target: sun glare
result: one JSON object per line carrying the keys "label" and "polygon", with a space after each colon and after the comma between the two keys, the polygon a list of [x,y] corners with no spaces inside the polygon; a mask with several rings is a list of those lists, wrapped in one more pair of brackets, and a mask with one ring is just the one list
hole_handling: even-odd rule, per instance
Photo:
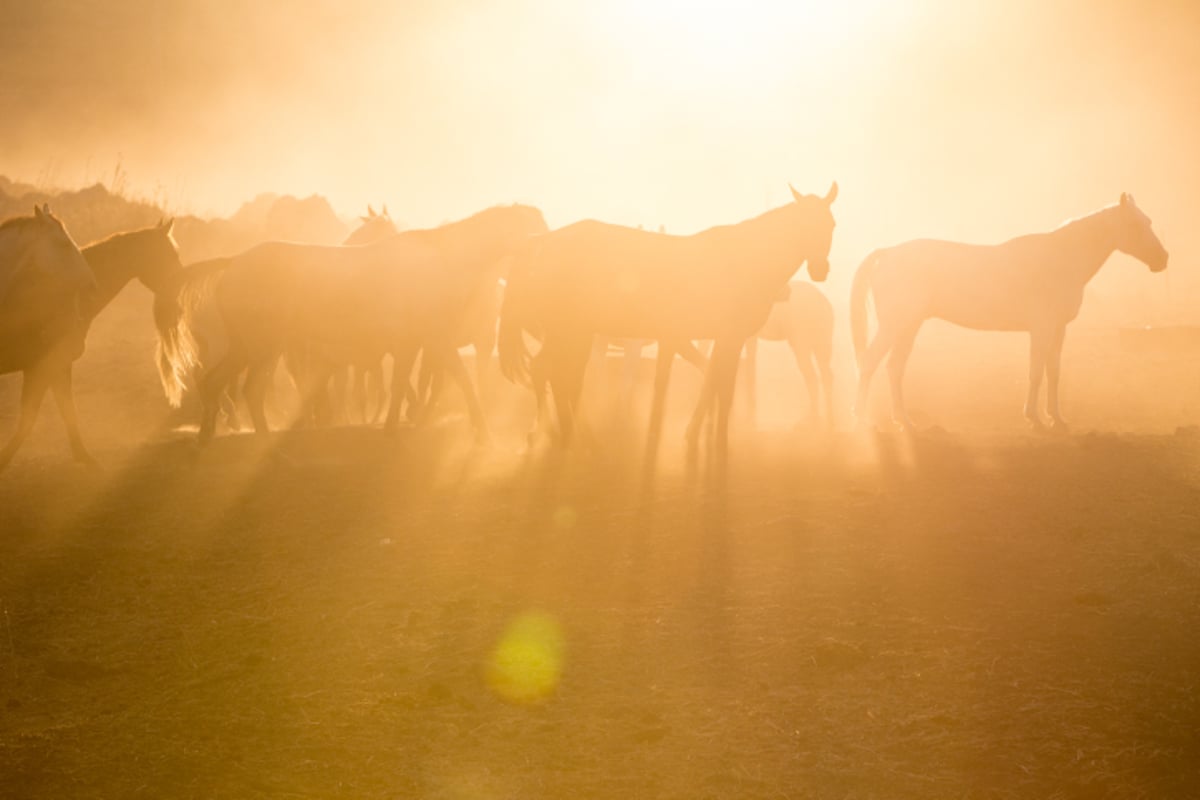
{"label": "sun glare", "polygon": [[715,81],[736,83],[769,80],[791,65],[827,56],[831,49],[857,37],[865,36],[878,25],[894,25],[900,21],[905,4],[890,0],[848,0],[839,3],[828,0],[699,0],[626,0],[605,8],[606,27],[638,71],[648,78],[656,77],[678,86],[705,86]]}

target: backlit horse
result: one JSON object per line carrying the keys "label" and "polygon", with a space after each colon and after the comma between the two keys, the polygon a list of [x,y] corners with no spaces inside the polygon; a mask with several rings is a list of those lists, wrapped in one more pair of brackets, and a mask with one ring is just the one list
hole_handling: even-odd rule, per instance
{"label": "backlit horse", "polygon": [[83,353],[85,337],[92,320],[134,277],[157,293],[181,266],[171,233],[172,219],[142,230],[116,234],[78,251],[58,219],[45,206],[32,217],[12,220],[0,227],[0,363],[0,373],[23,371],[21,414],[17,430],[0,455],[0,469],[7,465],[33,426],[47,389],[53,392],[66,426],[73,454],[81,463],[96,463],[82,442],[72,386],[72,364]]}
{"label": "backlit horse", "polygon": [[[536,361],[553,391],[562,444],[569,442],[583,377],[594,335],[658,341],[659,349],[650,439],[656,436],[672,362],[678,349],[693,339],[715,339],[701,403],[717,398],[717,459],[724,462],[734,381],[743,342],[764,324],[773,302],[792,274],[806,261],[813,279],[825,279],[834,226],[831,205],[838,191],[835,183],[825,197],[793,193],[793,202],[741,223],[712,228],[690,236],[667,235],[586,220],[537,238],[518,258],[511,271],[502,310],[499,341],[502,370],[512,379],[529,382],[530,363],[522,332],[528,330],[544,341]],[[699,426],[689,428],[689,438],[698,438]]]}
{"label": "backlit horse", "polygon": [[[463,312],[477,296],[497,284],[497,264],[532,235],[547,231],[544,219],[536,208],[515,205],[491,208],[460,222],[433,229],[403,232],[369,245],[332,247],[276,242],[264,243],[232,258],[208,276],[196,276],[215,300],[230,341],[224,356],[204,373],[201,389],[204,410],[200,433],[202,441],[212,437],[220,394],[231,377],[246,368],[246,394],[257,431],[268,429],[260,401],[270,369],[281,354],[300,345],[313,356],[314,369],[302,393],[306,413],[318,387],[323,390],[335,365],[353,359],[394,355],[393,396],[402,396],[415,357],[420,350],[439,367],[448,370],[464,392],[479,437],[487,434],[476,395],[456,350]],[[187,313],[173,319],[173,329],[160,327],[160,337],[177,343],[168,359],[178,365],[195,359],[190,331],[179,329],[188,323]],[[386,420],[390,428],[398,423],[398,410],[394,402]]]}
{"label": "backlit horse", "polygon": [[[865,259],[854,277],[851,298],[852,335],[860,371],[855,411],[860,419],[865,418],[871,377],[882,359],[887,355],[894,420],[906,428],[912,428],[904,403],[902,385],[905,366],[922,323],[934,317],[977,330],[1029,332],[1030,338],[1029,382],[1024,414],[1036,428],[1043,427],[1038,405],[1041,379],[1046,376],[1048,412],[1055,427],[1064,428],[1058,397],[1061,353],[1067,324],[1079,314],[1085,286],[1116,250],[1138,258],[1154,272],[1165,270],[1169,255],[1153,231],[1150,220],[1136,205],[1132,197],[1123,193],[1118,203],[1069,222],[1052,231],[1021,236],[998,245],[979,245],[933,240],[917,240],[873,252]],[[869,291],[873,296],[879,330],[867,347],[866,297]]]}

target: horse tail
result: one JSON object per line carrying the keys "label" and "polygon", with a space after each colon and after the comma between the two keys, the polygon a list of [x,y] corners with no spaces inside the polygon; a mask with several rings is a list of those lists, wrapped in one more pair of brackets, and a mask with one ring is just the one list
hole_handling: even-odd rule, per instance
{"label": "horse tail", "polygon": [[502,374],[510,381],[524,385],[531,385],[531,356],[525,343],[524,336],[525,325],[522,319],[526,311],[525,286],[530,271],[529,260],[535,253],[532,243],[514,259],[508,277],[500,309],[497,339],[497,351]]}
{"label": "horse tail", "polygon": [[196,334],[195,323],[197,309],[211,298],[218,278],[231,263],[231,258],[218,258],[187,266],[174,285],[155,294],[154,316],[158,337],[156,358],[160,379],[166,398],[171,406],[178,408],[193,372],[201,365],[199,341]]}
{"label": "horse tail", "polygon": [[869,254],[856,271],[852,284],[850,304],[850,319],[852,340],[856,358],[860,363],[867,343],[867,296],[874,273],[880,260],[881,251],[877,250]]}

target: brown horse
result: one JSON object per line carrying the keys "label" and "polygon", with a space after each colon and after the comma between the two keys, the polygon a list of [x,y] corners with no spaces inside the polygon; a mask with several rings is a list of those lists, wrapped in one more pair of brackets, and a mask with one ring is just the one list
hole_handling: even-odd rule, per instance
{"label": "brown horse", "polygon": [[[530,366],[522,331],[537,333],[544,343],[537,358],[554,394],[562,444],[569,443],[584,372],[594,335],[655,340],[659,343],[651,440],[657,436],[671,364],[677,351],[693,339],[715,340],[701,404],[717,397],[717,459],[725,462],[729,415],[740,352],[746,339],[762,327],[777,296],[792,274],[806,261],[813,279],[825,278],[834,225],[831,205],[838,191],[835,183],[825,197],[802,195],[792,189],[793,202],[736,225],[715,227],[690,236],[673,236],[587,220],[541,236],[526,249],[511,272],[501,316],[500,351],[502,368],[510,378],[527,381]],[[699,425],[689,427],[689,439],[698,439]]]}
{"label": "brown horse", "polygon": [[77,460],[93,465],[95,461],[82,442],[72,387],[72,363],[82,355],[86,334],[92,320],[135,277],[156,293],[169,282],[171,275],[181,267],[171,232],[172,219],[146,229],[113,235],[78,252],[61,223],[45,208],[37,210],[34,217],[6,223],[0,231],[16,223],[26,230],[26,236],[48,238],[48,246],[58,277],[47,278],[47,267],[36,267],[37,256],[28,256],[30,262],[20,273],[0,304],[7,314],[8,302],[17,297],[26,319],[22,333],[5,331],[0,373],[23,371],[21,415],[17,431],[0,454],[0,469],[7,465],[32,428],[47,389],[53,392],[67,428],[72,451]]}
{"label": "brown horse", "polygon": [[[1047,408],[1055,428],[1066,429],[1058,404],[1061,352],[1067,324],[1078,315],[1086,285],[1116,250],[1143,261],[1155,273],[1167,268],[1168,253],[1152,230],[1151,221],[1135,204],[1132,197],[1123,193],[1118,203],[1069,222],[1052,231],[1021,236],[997,245],[978,245],[936,240],[917,240],[872,252],[858,269],[852,285],[851,310],[852,335],[860,372],[855,414],[865,419],[871,377],[882,359],[887,355],[894,420],[907,430],[913,428],[904,404],[902,386],[905,367],[918,332],[925,319],[937,318],[975,330],[1022,331],[1030,334],[1029,384],[1024,412],[1035,428],[1044,427],[1037,407],[1042,377],[1047,377]],[[867,347],[866,299],[869,290],[874,296],[879,331]]]}
{"label": "brown horse", "polygon": [[[259,245],[196,277],[205,284],[199,293],[214,298],[230,343],[220,360],[204,373],[201,390],[204,412],[200,433],[202,441],[212,437],[219,398],[230,378],[247,368],[246,393],[257,431],[267,430],[266,420],[259,410],[268,370],[282,353],[302,347],[313,363],[302,389],[305,419],[318,387],[323,390],[335,365],[355,359],[378,358],[389,351],[395,360],[393,396],[400,396],[418,351],[423,350],[434,363],[449,370],[464,392],[479,436],[487,435],[480,408],[456,348],[462,313],[477,295],[496,283],[495,265],[529,237],[547,230],[539,210],[517,205],[489,209],[463,221],[433,229],[403,232],[369,245],[331,247],[274,242]],[[182,344],[164,350],[171,367],[164,378],[197,359],[186,312],[160,324],[160,340]],[[398,423],[398,410],[394,403],[386,421],[390,428]]]}

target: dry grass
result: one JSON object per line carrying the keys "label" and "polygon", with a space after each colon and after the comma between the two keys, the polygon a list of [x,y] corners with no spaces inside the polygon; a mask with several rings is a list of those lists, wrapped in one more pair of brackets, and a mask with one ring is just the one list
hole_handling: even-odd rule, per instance
{"label": "dry grass", "polygon": [[[197,458],[187,443],[167,442],[124,453],[125,462],[99,478],[41,458],[0,483],[0,588],[6,628],[0,655],[0,769],[13,796],[330,797],[1185,797],[1200,778],[1200,710],[1194,673],[1200,649],[1191,627],[1200,597],[1200,446],[1185,436],[1036,438],[928,436],[904,443],[905,458],[873,463],[871,440],[794,434],[742,439],[730,484],[722,491],[665,474],[648,497],[621,455],[579,456],[551,471],[501,448],[483,454],[456,448],[445,429],[389,441],[374,431],[342,430],[269,439],[227,438]],[[565,670],[556,694],[541,706],[508,705],[483,680],[486,658],[508,621],[530,608],[553,614],[566,634]]]}

